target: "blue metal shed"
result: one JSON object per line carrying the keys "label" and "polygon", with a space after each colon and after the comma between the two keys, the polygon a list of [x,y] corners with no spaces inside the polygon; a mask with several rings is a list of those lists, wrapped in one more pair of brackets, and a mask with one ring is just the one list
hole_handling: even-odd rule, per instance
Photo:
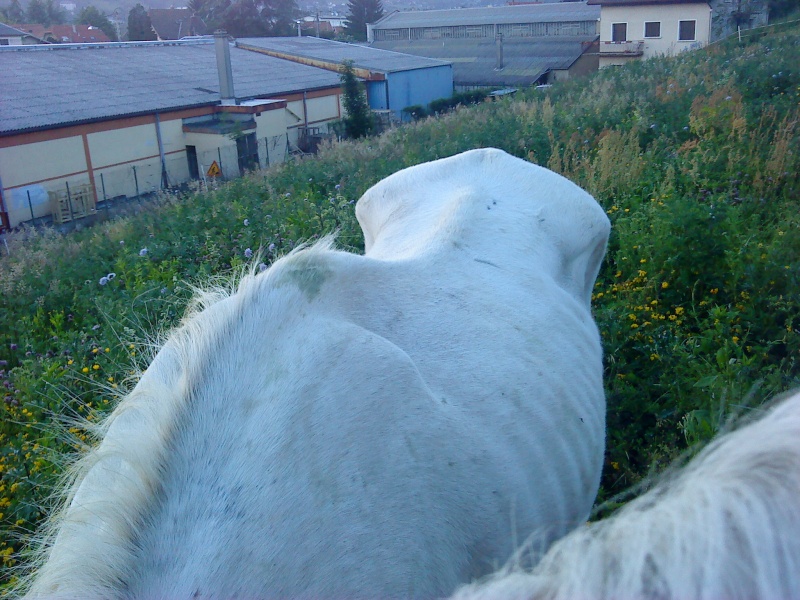
{"label": "blue metal shed", "polygon": [[344,61],[352,61],[355,74],[366,83],[368,102],[373,110],[389,110],[398,118],[403,118],[403,109],[415,105],[427,105],[434,100],[451,96],[453,92],[453,73],[452,62],[399,53],[356,44],[351,44],[311,37],[291,38],[245,38],[237,41],[238,47],[301,63],[339,72]]}

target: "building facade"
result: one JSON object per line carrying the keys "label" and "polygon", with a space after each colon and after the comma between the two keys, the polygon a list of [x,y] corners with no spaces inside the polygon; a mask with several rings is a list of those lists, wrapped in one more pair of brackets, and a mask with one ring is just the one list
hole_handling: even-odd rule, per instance
{"label": "building facade", "polygon": [[694,0],[589,0],[589,4],[599,5],[601,9],[600,21],[599,68],[623,64],[631,60],[639,60],[661,55],[671,55],[705,46],[710,41],[711,25],[711,8],[707,2]]}
{"label": "building facade", "polygon": [[[340,80],[335,73],[230,47],[226,37],[221,44],[214,41],[110,43],[105,45],[8,46],[0,49],[0,64],[5,84],[0,90],[0,224],[11,229],[26,221],[51,217],[57,223],[86,216],[113,199],[136,196],[195,179],[237,176],[246,170],[280,162],[301,147],[309,132],[325,132],[328,123],[342,117]],[[50,88],[60,90],[57,97],[40,94]],[[226,73],[225,48],[230,54]]]}
{"label": "building facade", "polygon": [[458,90],[486,87],[519,87],[551,82],[557,79],[566,79],[597,70],[598,61],[595,43],[598,38],[599,6],[589,6],[584,2],[560,2],[545,4],[530,4],[477,8],[419,11],[396,11],[368,26],[368,37],[373,47],[452,62],[454,86]]}

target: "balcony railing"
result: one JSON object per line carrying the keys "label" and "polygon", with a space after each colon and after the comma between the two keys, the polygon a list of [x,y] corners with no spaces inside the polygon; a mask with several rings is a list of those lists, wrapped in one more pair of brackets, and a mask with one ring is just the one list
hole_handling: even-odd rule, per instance
{"label": "balcony railing", "polygon": [[644,41],[626,41],[622,42],[602,41],[600,44],[600,54],[605,55],[630,56],[641,56],[643,53],[644,45]]}

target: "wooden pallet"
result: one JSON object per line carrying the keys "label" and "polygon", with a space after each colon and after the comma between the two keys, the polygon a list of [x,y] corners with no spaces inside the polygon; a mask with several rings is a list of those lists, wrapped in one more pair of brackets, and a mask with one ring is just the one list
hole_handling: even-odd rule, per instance
{"label": "wooden pallet", "polygon": [[90,184],[76,186],[71,186],[68,193],[66,188],[62,190],[48,192],[53,221],[58,224],[68,222],[75,219],[83,218],[97,212],[93,189]]}

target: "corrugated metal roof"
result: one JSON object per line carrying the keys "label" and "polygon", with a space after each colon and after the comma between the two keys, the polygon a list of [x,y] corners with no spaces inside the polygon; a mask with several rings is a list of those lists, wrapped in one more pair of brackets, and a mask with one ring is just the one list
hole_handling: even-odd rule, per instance
{"label": "corrugated metal roof", "polygon": [[[88,45],[18,46],[0,46],[0,70],[3,74],[3,84],[0,88],[0,135],[89,121],[213,104],[219,103],[219,84],[213,40],[188,42],[149,42]],[[339,78],[336,73],[231,47],[231,58],[235,92],[238,99],[278,97],[295,92],[339,86]]]}
{"label": "corrugated metal roof", "polygon": [[583,2],[561,2],[557,3],[505,6],[500,7],[398,12],[391,13],[373,25],[373,29],[394,29],[469,25],[553,22],[596,21],[600,16],[599,8]]}
{"label": "corrugated metal roof", "polygon": [[418,55],[407,55],[368,46],[340,42],[313,37],[267,37],[263,38],[242,38],[236,41],[243,44],[272,51],[289,54],[299,57],[339,64],[346,60],[352,60],[355,67],[381,73],[387,73],[443,66],[447,63],[429,58],[423,58]]}
{"label": "corrugated metal roof", "polygon": [[503,69],[495,70],[497,53],[495,39],[461,39],[376,42],[376,46],[390,48],[396,51],[411,54],[417,53],[453,62],[453,79],[455,85],[511,86],[515,87],[532,85],[548,70],[567,69],[579,58],[586,48],[587,39],[583,37],[560,38],[510,38],[503,41]]}

